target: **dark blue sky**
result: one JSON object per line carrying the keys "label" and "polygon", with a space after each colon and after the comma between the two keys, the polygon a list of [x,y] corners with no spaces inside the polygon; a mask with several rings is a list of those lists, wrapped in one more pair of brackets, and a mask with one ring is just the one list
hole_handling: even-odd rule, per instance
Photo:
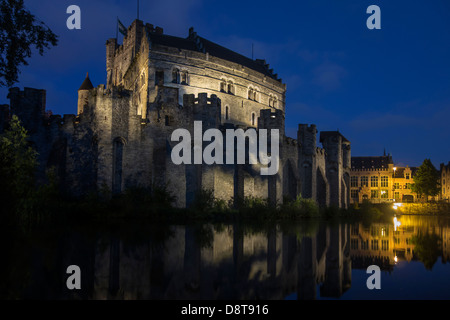
{"label": "dark blue sky", "polygon": [[[446,0],[370,0],[233,1],[188,0],[146,1],[140,0],[140,19],[164,28],[165,33],[186,38],[190,26],[203,37],[250,57],[254,45],[254,57],[265,59],[287,85],[286,131],[289,136],[296,137],[297,123],[315,123],[320,131],[339,130],[352,144],[352,156],[382,155],[384,149],[392,154],[396,165],[419,166],[425,158],[430,158],[436,167],[441,163],[450,161],[450,1]],[[25,0],[26,7],[59,35],[59,45],[41,56],[35,54],[27,67],[22,68],[19,87],[33,87],[47,90],[47,108],[58,114],[76,113],[77,91],[88,71],[94,86],[105,82],[105,42],[116,35],[116,16],[127,26],[137,17],[136,0],[115,0],[37,1]],[[381,8],[381,30],[370,30],[366,28],[367,7],[374,4]],[[66,8],[74,3],[81,8],[81,30],[68,30]],[[2,87],[0,91],[1,103],[9,103],[6,98],[7,90]]]}

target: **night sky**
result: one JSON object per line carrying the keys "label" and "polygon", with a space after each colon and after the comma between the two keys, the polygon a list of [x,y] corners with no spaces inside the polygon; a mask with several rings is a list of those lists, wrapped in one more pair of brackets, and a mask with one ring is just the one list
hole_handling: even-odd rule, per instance
{"label": "night sky", "polygon": [[[254,58],[265,59],[287,86],[286,107],[286,134],[295,138],[298,123],[316,124],[319,131],[338,130],[352,143],[352,156],[382,155],[384,150],[392,154],[396,165],[419,166],[425,158],[430,158],[435,166],[450,160],[450,0],[410,0],[356,0],[240,1],[180,0],[150,1],[140,0],[140,20],[164,28],[164,33],[187,38],[189,27],[193,26],[198,35],[252,58],[252,43],[254,50]],[[47,90],[47,108],[58,114],[77,113],[77,91],[88,71],[94,86],[106,83],[105,42],[116,36],[116,16],[128,27],[137,16],[137,0],[88,0],[65,1],[43,0],[39,1],[25,0],[25,6],[59,36],[59,44],[40,57],[36,51],[26,67],[22,67],[17,88],[29,87]],[[81,30],[70,30],[66,28],[67,6],[77,4],[81,9]],[[367,7],[374,4],[381,8],[381,30],[370,30],[366,27]],[[7,88],[0,88],[0,103],[7,103]],[[119,33],[119,44],[123,39]]]}

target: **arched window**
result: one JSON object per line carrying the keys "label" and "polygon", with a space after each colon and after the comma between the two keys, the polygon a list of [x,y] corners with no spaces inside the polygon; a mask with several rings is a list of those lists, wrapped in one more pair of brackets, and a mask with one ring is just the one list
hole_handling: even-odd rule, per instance
{"label": "arched window", "polygon": [[269,107],[273,107],[274,101],[273,97],[270,93],[269,98]]}
{"label": "arched window", "polygon": [[248,90],[248,98],[249,100],[253,100],[254,96],[254,92],[253,88],[250,87]]}
{"label": "arched window", "polygon": [[220,91],[222,92],[226,92],[226,84],[225,80],[221,80],[220,87]]}
{"label": "arched window", "polygon": [[188,73],[187,71],[183,71],[181,74],[181,84],[186,85],[188,84]]}
{"label": "arched window", "polygon": [[180,83],[180,73],[179,69],[175,68],[172,71],[172,83],[178,83],[176,84]]}
{"label": "arched window", "polygon": [[277,99],[278,98],[274,97],[273,102],[273,107],[276,108],[277,108]]}
{"label": "arched window", "polygon": [[234,94],[234,85],[232,81],[229,81],[227,85],[227,92],[230,94]]}
{"label": "arched window", "polygon": [[256,122],[256,116],[254,112],[252,112],[251,116],[251,120],[252,126],[255,126]]}

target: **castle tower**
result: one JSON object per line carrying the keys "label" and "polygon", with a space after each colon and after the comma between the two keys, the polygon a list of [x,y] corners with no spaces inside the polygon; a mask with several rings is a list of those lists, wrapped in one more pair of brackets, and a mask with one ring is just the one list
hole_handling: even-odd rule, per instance
{"label": "castle tower", "polygon": [[107,40],[106,45],[106,60],[107,78],[107,82],[106,86],[109,90],[110,89],[113,83],[113,78],[114,62],[115,54],[118,44],[117,45],[117,40],[116,38],[112,38]]}
{"label": "castle tower", "polygon": [[350,149],[350,142],[342,135],[337,131],[328,131],[326,132],[321,132],[320,140],[327,154],[326,162],[327,166],[327,176],[330,186],[330,204],[339,207],[347,208],[349,197],[350,179],[349,174],[351,158]]}
{"label": "castle tower", "polygon": [[300,171],[302,192],[301,193],[303,198],[311,198],[316,199],[316,171],[317,165],[316,163],[317,131],[316,125],[312,124],[309,126],[306,124],[299,124],[297,134],[299,145],[298,167]]}
{"label": "castle tower", "polygon": [[77,114],[79,114],[83,113],[84,107],[88,104],[88,100],[89,90],[93,89],[94,88],[89,78],[89,74],[87,73],[86,77],[82,84],[78,90],[78,103]]}

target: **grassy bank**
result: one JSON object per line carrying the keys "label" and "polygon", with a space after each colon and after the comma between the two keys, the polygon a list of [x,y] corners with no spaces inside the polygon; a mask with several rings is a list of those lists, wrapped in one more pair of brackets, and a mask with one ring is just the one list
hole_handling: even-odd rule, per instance
{"label": "grassy bank", "polygon": [[450,203],[438,202],[432,202],[428,203],[405,203],[400,206],[397,211],[402,214],[428,215],[450,215]]}
{"label": "grassy bank", "polygon": [[54,188],[47,187],[39,189],[31,198],[19,200],[19,204],[9,215],[13,223],[23,226],[51,223],[55,223],[67,225],[86,222],[104,224],[135,220],[149,222],[182,223],[205,222],[248,222],[264,224],[278,222],[286,222],[304,219],[348,219],[354,221],[373,221],[391,217],[395,212],[390,205],[364,203],[359,206],[353,206],[348,209],[341,209],[333,207],[321,208],[311,199],[305,199],[300,196],[293,200],[284,199],[283,203],[274,205],[267,199],[248,197],[226,201],[214,198],[212,191],[204,190],[197,193],[194,201],[189,208],[177,208],[173,206],[174,197],[164,189],[158,188],[138,188],[130,189],[120,195],[111,196],[106,190],[77,199],[66,197],[58,193]]}

